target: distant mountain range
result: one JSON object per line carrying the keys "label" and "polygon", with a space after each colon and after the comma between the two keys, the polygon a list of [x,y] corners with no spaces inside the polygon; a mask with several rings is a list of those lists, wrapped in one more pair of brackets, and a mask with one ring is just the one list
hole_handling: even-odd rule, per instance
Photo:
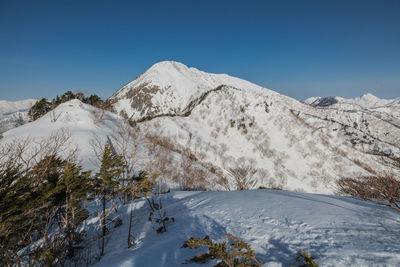
{"label": "distant mountain range", "polygon": [[322,107],[329,107],[327,106],[335,107],[335,105],[347,105],[356,107],[360,109],[373,109],[385,107],[396,107],[400,106],[400,97],[393,99],[381,99],[369,93],[367,93],[359,97],[353,98],[348,99],[336,96],[337,97],[312,97],[304,100],[305,103],[313,106]]}
{"label": "distant mountain range", "polygon": [[315,107],[337,109],[343,110],[352,111],[360,110],[372,114],[390,121],[398,125],[400,124],[400,97],[393,99],[381,99],[369,93],[367,93],[359,97],[353,98],[348,99],[336,96],[337,97],[312,97],[305,100],[304,99],[304,103],[311,105]]}
{"label": "distant mountain range", "polygon": [[28,111],[37,100],[33,99],[25,99],[27,100],[16,101],[12,101],[0,100],[0,134],[6,131],[19,126],[27,122],[28,120]]}

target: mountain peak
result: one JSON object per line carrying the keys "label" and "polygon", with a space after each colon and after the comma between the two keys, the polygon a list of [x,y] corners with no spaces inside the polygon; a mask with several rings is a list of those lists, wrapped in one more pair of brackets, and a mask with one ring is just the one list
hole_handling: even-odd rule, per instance
{"label": "mountain peak", "polygon": [[204,94],[222,85],[230,87],[239,88],[245,91],[256,91],[262,94],[276,94],[275,92],[251,83],[247,81],[224,74],[218,74],[208,73],[175,61],[163,61],[155,64],[137,78],[120,89],[111,97],[117,103],[115,107],[118,112],[122,110],[127,110],[127,114],[134,119],[138,119],[149,116],[174,113],[182,111],[190,103]]}
{"label": "mountain peak", "polygon": [[181,69],[188,69],[188,68],[185,64],[175,61],[163,61],[156,63],[149,68],[148,71],[151,70],[156,70],[172,68]]}
{"label": "mountain peak", "polygon": [[379,98],[374,95],[370,93],[366,93],[359,97],[361,99],[370,100],[377,101],[375,100],[380,100],[380,98]]}

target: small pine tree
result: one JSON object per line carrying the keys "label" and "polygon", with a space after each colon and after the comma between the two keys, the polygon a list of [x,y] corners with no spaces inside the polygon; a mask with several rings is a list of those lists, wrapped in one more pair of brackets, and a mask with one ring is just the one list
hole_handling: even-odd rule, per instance
{"label": "small pine tree", "polygon": [[29,117],[31,121],[35,121],[36,120],[44,115],[52,109],[50,101],[49,103],[46,98],[42,98],[41,100],[37,102],[32,106],[28,112]]}
{"label": "small pine tree", "polygon": [[68,254],[69,258],[74,256],[74,242],[77,238],[76,230],[78,226],[88,215],[88,211],[83,206],[83,201],[87,200],[90,195],[91,190],[89,177],[91,172],[82,172],[82,167],[68,160],[65,167],[60,181],[57,187],[57,191],[61,192],[64,196],[64,208],[60,215],[63,224],[67,243]]}
{"label": "small pine tree", "polygon": [[0,250],[0,266],[10,266],[16,263],[20,266],[20,260],[17,252],[25,245],[27,244],[27,240],[24,239],[24,234],[28,232],[28,224],[23,216],[24,212],[24,205],[25,197],[29,192],[29,188],[26,183],[20,183],[23,179],[23,173],[20,166],[13,166],[9,165],[7,166],[1,166],[0,171]]}
{"label": "small pine tree", "polygon": [[88,96],[90,97],[84,98],[83,102],[94,106],[95,104],[101,100],[102,99],[98,96],[93,94],[92,95]]}
{"label": "small pine tree", "polygon": [[123,157],[117,154],[110,143],[106,143],[103,153],[101,163],[100,170],[97,174],[97,179],[95,179],[95,186],[97,195],[101,197],[102,203],[101,226],[101,233],[102,241],[101,256],[105,255],[104,254],[104,244],[105,246],[104,238],[106,234],[106,206],[108,198],[112,198],[119,184],[119,179],[124,171],[124,166]]}
{"label": "small pine tree", "polygon": [[139,174],[131,177],[131,179],[125,179],[126,185],[122,188],[123,194],[127,195],[131,203],[130,208],[130,217],[128,235],[127,243],[129,248],[133,245],[132,238],[132,234],[133,212],[133,203],[136,199],[147,196],[152,190],[154,186],[154,183],[150,181],[145,172],[140,172]]}

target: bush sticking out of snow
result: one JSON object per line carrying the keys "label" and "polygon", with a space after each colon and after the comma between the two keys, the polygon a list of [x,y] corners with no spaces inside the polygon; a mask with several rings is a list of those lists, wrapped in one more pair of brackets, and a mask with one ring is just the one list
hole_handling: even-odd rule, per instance
{"label": "bush sticking out of snow", "polygon": [[298,266],[301,267],[319,267],[319,265],[315,262],[314,258],[310,255],[308,251],[304,250],[300,250],[298,253],[297,258],[296,256],[296,261],[300,262],[302,263]]}
{"label": "bush sticking out of snow", "polygon": [[188,260],[187,263],[193,262],[198,263],[206,263],[212,260],[219,260],[220,262],[213,266],[218,267],[240,267],[238,266],[247,267],[261,267],[261,263],[257,261],[255,256],[255,252],[250,245],[239,238],[231,234],[225,234],[227,239],[221,243],[217,243],[210,239],[210,237],[206,236],[202,239],[196,237],[192,237],[187,240],[181,248],[186,248],[195,249],[203,247],[208,249],[209,251],[205,253],[200,253],[196,256]]}
{"label": "bush sticking out of snow", "polygon": [[167,231],[166,227],[168,222],[173,222],[176,220],[172,217],[168,217],[165,210],[163,210],[162,202],[160,197],[157,201],[153,195],[150,199],[147,199],[150,207],[151,211],[149,215],[149,221],[155,223],[155,226],[157,233],[163,233]]}

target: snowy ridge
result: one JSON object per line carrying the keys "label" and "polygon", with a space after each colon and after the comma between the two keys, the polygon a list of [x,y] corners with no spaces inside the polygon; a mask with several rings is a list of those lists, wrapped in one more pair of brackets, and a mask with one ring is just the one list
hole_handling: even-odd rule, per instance
{"label": "snowy ridge", "polygon": [[98,119],[99,115],[101,111],[94,107],[83,103],[75,99],[59,105],[57,108],[33,122],[28,123],[3,133],[3,138],[0,142],[4,143],[11,142],[16,139],[21,140],[32,138],[33,142],[65,131],[70,137],[70,145],[65,153],[76,148],[78,149],[78,159],[86,169],[95,169],[99,167],[93,164],[96,158],[90,144],[94,137],[98,137],[104,141],[110,136],[123,126],[123,120],[117,115],[107,112],[103,115],[103,119]]}

